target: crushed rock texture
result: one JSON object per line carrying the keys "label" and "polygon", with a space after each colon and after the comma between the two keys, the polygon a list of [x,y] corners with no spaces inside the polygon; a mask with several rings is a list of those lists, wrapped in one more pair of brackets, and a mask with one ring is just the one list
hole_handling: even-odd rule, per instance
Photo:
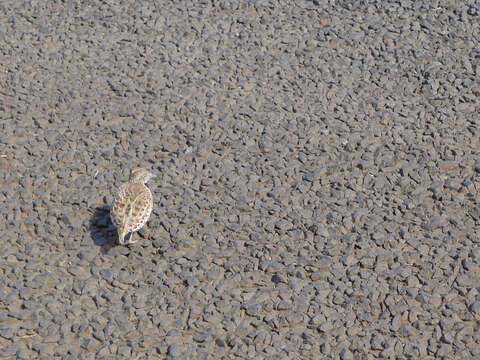
{"label": "crushed rock texture", "polygon": [[[0,4],[0,359],[413,359],[480,359],[480,6],[478,1],[348,1],[344,0],[220,1],[34,1],[4,0]],[[108,215],[116,189],[127,180],[130,170],[141,165],[159,176],[149,184],[155,201],[152,215],[133,246],[115,246],[116,234]]]}

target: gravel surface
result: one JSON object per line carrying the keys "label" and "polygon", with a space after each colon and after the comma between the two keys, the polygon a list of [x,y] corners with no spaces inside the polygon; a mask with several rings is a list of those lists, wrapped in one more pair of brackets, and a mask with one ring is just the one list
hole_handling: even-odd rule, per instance
{"label": "gravel surface", "polygon": [[[395,2],[330,0],[268,1],[29,1],[8,0],[0,2],[0,359],[302,359],[480,359],[480,2],[465,0]],[[137,236],[140,242],[129,247],[114,246],[116,235],[107,215],[116,187],[127,180],[130,169],[141,165],[160,175],[150,186],[155,202],[152,218]]]}

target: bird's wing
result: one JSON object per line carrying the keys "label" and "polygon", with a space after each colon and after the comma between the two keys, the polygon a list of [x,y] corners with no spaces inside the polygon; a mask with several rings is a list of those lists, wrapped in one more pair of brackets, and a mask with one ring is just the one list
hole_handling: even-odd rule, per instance
{"label": "bird's wing", "polygon": [[117,226],[121,225],[125,225],[126,221],[131,215],[134,209],[131,205],[135,203],[135,199],[141,194],[141,184],[127,183],[120,187],[115,199],[112,209],[112,217]]}
{"label": "bird's wing", "polygon": [[152,205],[152,197],[150,192],[147,187],[142,184],[131,183],[125,190],[125,199],[124,204],[120,210],[119,208],[119,217],[124,229],[129,232],[138,229],[139,225],[144,223],[150,212]]}

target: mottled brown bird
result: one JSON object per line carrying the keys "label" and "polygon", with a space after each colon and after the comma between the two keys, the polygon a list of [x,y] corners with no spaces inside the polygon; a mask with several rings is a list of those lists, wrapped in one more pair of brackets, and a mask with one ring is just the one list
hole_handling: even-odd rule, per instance
{"label": "mottled brown bird", "polygon": [[[110,214],[112,222],[117,228],[119,244],[134,244],[137,240],[133,241],[133,233],[143,227],[148,220],[152,211],[153,203],[152,195],[149,189],[145,184],[151,179],[157,176],[142,168],[132,169],[129,182],[122,185],[117,194]],[[125,237],[130,234],[127,242],[125,242]]]}

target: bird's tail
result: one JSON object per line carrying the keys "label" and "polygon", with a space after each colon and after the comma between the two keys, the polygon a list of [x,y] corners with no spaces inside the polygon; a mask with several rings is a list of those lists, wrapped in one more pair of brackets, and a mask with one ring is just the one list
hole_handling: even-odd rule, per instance
{"label": "bird's tail", "polygon": [[125,230],[131,218],[133,209],[133,205],[135,204],[136,198],[132,205],[131,203],[124,208],[123,219],[121,229],[120,227],[118,231],[119,237],[119,244],[121,245],[125,245],[125,236],[129,234]]}

